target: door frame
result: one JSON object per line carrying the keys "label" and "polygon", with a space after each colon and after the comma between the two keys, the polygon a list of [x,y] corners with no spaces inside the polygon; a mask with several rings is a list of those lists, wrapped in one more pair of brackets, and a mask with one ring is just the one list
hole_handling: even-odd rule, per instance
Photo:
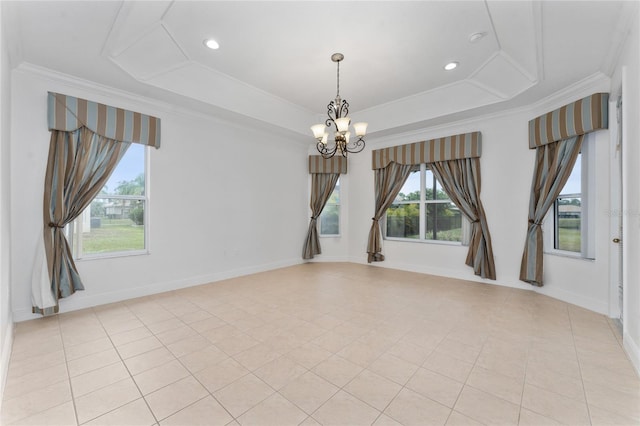
{"label": "door frame", "polygon": [[[623,321],[624,306],[623,291],[624,291],[623,282],[623,227],[622,154],[622,143],[624,139],[624,130],[622,125],[624,117],[624,105],[622,97],[622,86],[612,94],[609,105],[610,155],[610,204],[609,215],[610,219],[609,234],[610,238],[609,245],[610,274],[609,281],[609,317]],[[618,239],[620,243],[615,243],[613,239]]]}

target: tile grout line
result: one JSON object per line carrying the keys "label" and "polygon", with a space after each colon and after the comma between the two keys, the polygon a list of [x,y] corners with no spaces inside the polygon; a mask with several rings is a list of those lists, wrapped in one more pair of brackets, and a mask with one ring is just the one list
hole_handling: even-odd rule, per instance
{"label": "tile grout line", "polygon": [[520,400],[518,414],[518,424],[520,423],[523,407],[524,394],[527,381],[527,374],[529,367],[529,360],[531,349],[532,341],[530,340],[527,346],[526,361],[525,360],[524,375],[522,385]]}
{"label": "tile grout line", "polygon": [[[181,360],[180,357],[175,356],[168,346],[161,341],[161,343],[188,372],[191,377],[195,380],[207,391],[208,395],[212,397],[229,415],[233,420],[230,422],[237,421],[237,419],[213,394],[195,375]],[[178,316],[174,313],[170,311],[165,308],[160,304],[158,304],[161,308],[172,314],[174,318],[175,318],[182,322],[187,327],[194,331],[197,335],[205,339],[212,345],[216,347],[215,342],[211,342],[207,337],[203,336],[200,332],[196,330],[191,327],[190,323],[186,323]],[[199,309],[204,311],[210,314],[214,317],[219,319],[225,323],[224,327],[225,326],[230,326],[235,328],[232,324],[214,314],[207,310],[197,305]],[[216,390],[216,392],[227,387],[228,386],[245,377],[253,372],[247,369],[248,373],[242,376],[230,383],[226,385],[221,388]],[[202,400],[207,397],[206,396],[182,408],[176,412],[171,414],[167,418],[172,416]],[[234,356],[222,350],[222,351],[227,357],[232,359],[237,362],[234,357]],[[152,393],[171,385],[176,381],[153,391]],[[157,334],[150,330],[151,334],[157,338]],[[142,323],[146,325],[135,313],[133,313]],[[188,338],[187,336],[186,338],[177,340],[175,343]],[[212,330],[223,326],[215,327],[206,331]],[[170,329],[164,331],[172,331]],[[238,329],[240,332],[245,333]],[[177,380],[183,380],[185,378]],[[236,309],[240,309],[235,307],[234,307]],[[261,378],[255,376],[259,379]]]}
{"label": "tile grout line", "polygon": [[[224,405],[220,403],[204,384],[200,382],[200,381],[191,370],[188,369],[180,359],[180,357],[175,356],[165,343],[158,339],[157,334],[148,328],[148,324],[143,321],[136,313],[132,311],[127,307],[132,313],[149,331],[155,338],[159,340],[161,344],[175,359],[185,370],[189,372],[189,375],[201,385],[207,392],[230,416],[233,420],[231,422],[235,421],[236,419],[227,409]],[[199,336],[203,337],[204,339],[208,341],[215,347],[215,343],[209,341],[206,337],[202,336],[199,332],[191,327],[190,324],[185,323],[176,315],[162,306],[161,304],[157,304],[160,308],[170,313],[175,318],[182,322],[186,326],[195,332]],[[130,373],[132,379],[138,388],[142,397],[150,411],[156,420],[156,424],[160,424],[160,420],[158,420],[155,414],[149,405],[148,401],[146,400],[145,396],[139,388],[137,383],[133,377]],[[199,399],[164,418],[161,420],[166,420],[166,419],[195,404],[208,396],[203,396],[205,397]],[[179,381],[185,379],[183,378],[168,384],[157,389],[149,394],[156,392],[173,384]],[[125,364],[125,369],[126,367],[128,372],[129,370],[126,364],[123,359],[123,364]],[[208,311],[205,311],[217,318],[219,318]],[[229,325],[226,321],[222,320],[225,324]],[[185,339],[181,339],[175,342],[177,342]],[[170,331],[173,329],[165,330],[166,331]],[[144,353],[150,352],[152,350],[145,352]]]}
{"label": "tile grout line", "polygon": [[[384,414],[384,415],[389,417],[397,421],[397,420],[388,414],[383,413],[392,403],[402,391],[402,390],[407,389],[411,391],[414,391],[411,389],[406,387],[406,385],[415,375],[419,370],[421,368],[423,368],[421,364],[408,379],[402,384],[400,388],[394,397],[387,404],[383,410],[379,410],[379,409],[370,405],[370,404],[354,395],[344,388],[351,382],[356,379],[355,378],[359,376],[362,372],[360,372],[353,378],[347,382],[344,386],[339,388],[338,392],[337,392],[331,396],[328,400],[315,410],[314,413],[316,412],[334,396],[341,390],[347,393],[362,402],[371,407],[377,411],[381,412],[380,413],[376,418],[373,423]],[[369,365],[384,355],[388,353],[388,349],[382,353],[370,363],[369,364]],[[393,344],[397,344],[402,338],[408,334],[409,334],[410,330],[406,332],[399,338]],[[425,361],[428,356],[435,351],[436,348],[433,348],[430,353],[426,356]],[[439,402],[425,396],[427,398],[435,402],[436,403],[444,406],[443,404],[439,403]],[[339,355],[337,354],[339,353],[334,353],[334,355],[339,357],[343,359],[345,359],[345,358]],[[366,370],[370,371],[372,370],[368,370],[368,365],[367,367],[363,367],[363,371]],[[376,374],[380,375],[379,374],[373,371],[372,372],[372,373]],[[387,379],[395,383],[393,380]],[[361,367],[361,365],[357,364],[355,365],[357,365]],[[445,339],[443,337],[443,339],[441,341]],[[352,361],[346,360],[350,362]],[[343,347],[341,350],[344,349]]]}
{"label": "tile grout line", "polygon": [[[66,354],[64,341],[61,328],[60,327],[59,318],[56,314],[56,322],[57,326],[56,328],[60,336],[60,340],[62,345],[62,351],[64,359],[63,363],[60,363],[65,365],[65,369],[67,373],[66,381],[69,387],[72,405],[73,405],[75,420],[76,418],[76,425],[79,425],[78,417],[77,412],[75,401],[73,394],[73,388],[71,384],[71,379],[68,367],[67,358]],[[56,408],[69,402],[70,401],[66,401],[52,407],[47,408],[43,410],[35,412],[20,418],[13,421],[17,422],[36,415],[41,414],[51,409]],[[56,385],[65,381],[65,379],[47,385],[47,387],[51,386]],[[23,397],[26,393],[30,393],[34,391],[30,391],[23,394],[9,399],[9,400]],[[36,321],[42,319],[47,317],[37,318]]]}
{"label": "tile grout line", "polygon": [[571,337],[576,358],[580,374],[580,382],[582,386],[583,395],[589,421],[589,424],[592,425],[593,423],[585,386],[582,368],[582,365],[576,344],[574,332],[574,327],[573,320],[569,306],[567,304],[567,311],[571,333]]}
{"label": "tile grout line", "polygon": [[[527,380],[527,373],[529,365],[529,360],[531,349],[533,342],[529,337],[527,348],[526,358],[524,370],[524,376],[522,380],[522,384],[521,391],[519,407],[518,412],[518,425],[521,419],[523,407],[524,394]],[[509,297],[504,301],[505,304],[512,298],[514,293],[510,293]]]}
{"label": "tile grout line", "polygon": [[[379,411],[378,409],[363,401],[361,399],[345,390],[344,388],[367,368],[355,363],[352,363],[360,367],[364,368],[356,376],[349,380],[346,384],[341,387],[330,381],[324,377],[313,371],[317,366],[324,362],[331,357],[336,356],[349,362],[353,362],[341,356],[336,352],[330,351],[325,348],[323,348],[332,354],[330,357],[318,363],[311,369],[307,369],[307,371],[319,377],[319,378],[336,387],[338,390],[329,396],[330,397],[319,406],[310,414],[300,407],[294,402],[290,400],[284,395],[280,394],[280,389],[275,391],[303,412],[308,415],[308,418],[316,419],[312,415],[316,412],[330,400],[338,393],[342,390],[348,393],[355,398],[373,408],[377,411]],[[298,348],[307,344],[310,344],[315,338],[305,342],[303,345],[298,346]],[[334,329],[331,329],[326,331],[323,335],[329,333]],[[387,352],[385,351],[376,358],[377,359]],[[340,348],[340,352],[341,351],[347,346]],[[359,336],[355,341],[359,339],[359,338],[363,336]],[[322,335],[315,337],[318,338],[322,336]],[[286,356],[286,353],[282,355],[282,356]],[[379,412],[381,413],[376,419],[383,413]],[[302,367],[306,368],[305,366]]]}
{"label": "tile grout line", "polygon": [[[342,390],[343,390],[364,403],[379,411],[380,413],[372,423],[372,424],[376,422],[380,417],[384,415],[393,418],[384,412],[391,404],[397,397],[404,388],[404,385],[400,385],[400,389],[396,393],[382,410],[378,410],[377,408],[372,406],[366,402],[354,395],[344,388],[359,376],[363,372],[361,372],[343,386]],[[393,344],[378,356],[365,367],[363,371],[365,370],[369,371],[386,379],[394,383],[397,383],[392,380],[381,375],[373,371],[368,368],[372,363],[376,361],[384,355],[388,353],[389,349],[399,342],[405,336],[410,332],[406,331],[402,336],[395,340]],[[411,377],[405,382],[405,383],[409,381]]]}
{"label": "tile grout line", "polygon": [[[445,421],[445,425],[448,421],[455,410],[455,408],[463,391],[465,386],[468,386],[467,382],[477,363],[477,361],[485,346],[488,339],[488,337],[484,339],[484,340],[479,351],[478,352],[469,373],[465,379],[465,382],[461,385],[463,385],[456,397],[456,399],[452,405],[451,410]],[[455,328],[456,327],[452,327],[452,328],[443,339],[444,340],[452,333]],[[434,349],[434,353],[437,348],[437,345]],[[468,417],[472,418],[471,416]]]}
{"label": "tile grout line", "polygon": [[76,425],[80,424],[76,403],[76,399],[74,395],[74,391],[71,379],[69,368],[69,363],[68,363],[66,346],[63,335],[61,326],[60,325],[59,316],[57,316],[57,321],[63,347],[63,353],[65,361],[65,366],[67,371],[68,383],[70,389],[71,399],[74,411],[76,421]]}
{"label": "tile grout line", "polygon": [[[181,361],[180,357],[175,356],[171,350],[162,342],[161,342],[164,347],[168,350],[183,367],[184,368],[188,371],[190,376],[194,378],[207,392],[209,397],[210,396],[227,412],[232,419],[232,421],[230,422],[237,421],[237,417],[234,416],[215,396],[197,377],[185,364]],[[215,342],[211,342],[209,339],[204,336],[199,332],[191,327],[189,323],[185,323],[181,320],[179,316],[176,316],[173,312],[169,311],[167,312],[169,312],[176,318],[182,322],[183,322],[185,326],[186,326],[193,330],[197,335],[203,338],[209,342],[212,345],[216,347]],[[255,375],[252,371],[247,369],[248,373],[243,375],[232,382],[216,390],[216,392],[223,389],[227,387],[250,374],[253,374],[253,376],[261,380],[258,376]],[[172,416],[195,404],[196,403],[207,397],[208,396],[204,396],[204,397],[199,399],[188,405],[182,408],[176,412],[171,414],[167,418]],[[234,327],[232,324],[218,317],[214,314],[200,307],[198,308],[210,314],[214,317],[219,319],[229,326]],[[237,362],[234,357],[234,356],[222,350],[222,351],[227,357],[232,359]],[[159,389],[153,391],[155,392],[172,384],[176,383],[174,382],[170,384],[168,384]],[[150,330],[151,333],[157,338],[156,334]],[[179,339],[179,340],[175,341],[178,342],[185,339]],[[162,308],[166,310],[162,305],[160,305]],[[217,328],[221,328],[219,327],[214,327],[213,329]],[[265,384],[270,387],[267,382]],[[141,319],[140,321],[144,324],[144,323]],[[251,407],[248,411],[254,407]],[[258,404],[262,402],[263,400],[258,403]],[[246,368],[244,365],[242,367]],[[171,330],[167,330],[165,331],[169,331]],[[245,413],[243,411],[243,413],[241,415]],[[245,334],[247,333],[242,332]],[[218,364],[220,363],[215,363]],[[182,380],[184,379],[179,379]],[[266,399],[269,397],[265,398]],[[154,416],[155,418],[155,413]]]}
{"label": "tile grout line", "polygon": [[[473,366],[463,385],[463,387],[457,397],[451,412],[450,415],[455,411],[455,407],[465,386],[467,386],[478,391],[485,393],[501,400],[515,405],[514,403],[492,393],[478,388],[468,383],[469,377],[475,368],[478,360],[488,341],[491,336],[490,333],[484,340],[480,349],[473,364]],[[514,294],[510,291],[500,305],[503,306],[509,301]],[[521,401],[518,408],[518,423],[522,407],[522,394],[521,396]],[[467,414],[461,413],[466,416],[480,423],[484,422],[471,416]],[[528,361],[528,354],[529,348],[527,348],[527,363]],[[523,390],[525,380],[523,378]],[[502,339],[496,338],[497,340],[502,341]],[[497,374],[502,374],[499,372],[494,372]],[[526,363],[525,365],[525,373],[526,371]]]}
{"label": "tile grout line", "polygon": [[[129,377],[136,387],[139,393],[141,398],[145,403],[149,411],[153,417],[156,424],[160,424],[155,414],[149,405],[143,393],[139,387],[121,354],[118,350],[116,344],[113,342],[112,337],[104,325],[103,321],[92,307],[92,310],[106,334],[121,362],[124,367],[129,375]],[[121,406],[95,417],[98,418],[104,415],[112,412],[132,402],[132,401],[126,403]],[[135,318],[139,320],[136,314],[130,310],[126,303],[123,303],[127,309]],[[142,321],[141,322],[146,329],[153,334]],[[126,332],[134,329],[123,331]],[[90,420],[91,421],[95,419],[95,418]]]}

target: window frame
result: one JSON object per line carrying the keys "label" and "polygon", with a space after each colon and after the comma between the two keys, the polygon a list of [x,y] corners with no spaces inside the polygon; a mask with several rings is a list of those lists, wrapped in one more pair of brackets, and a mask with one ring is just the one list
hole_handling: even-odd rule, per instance
{"label": "window frame", "polygon": [[[461,211],[462,225],[462,230],[461,241],[452,241],[432,239],[425,238],[426,232],[426,208],[427,204],[439,204],[450,203],[456,205],[450,198],[444,199],[440,199],[426,200],[426,173],[430,166],[426,163],[422,163],[416,172],[420,173],[420,199],[395,202],[391,205],[410,204],[418,203],[420,212],[419,217],[419,233],[418,238],[413,238],[391,237],[387,236],[387,213],[385,212],[382,228],[383,234],[383,239],[391,241],[408,242],[457,246],[468,246],[470,235],[470,223]],[[442,187],[441,183],[437,181],[437,179],[434,174],[433,179]]]}
{"label": "window frame", "polygon": [[85,212],[90,211],[90,203],[77,218],[65,227],[66,236],[69,243],[74,261],[85,261],[112,258],[145,255],[150,254],[149,239],[150,198],[149,194],[150,146],[143,146],[144,158],[144,195],[123,195],[111,194],[107,195],[99,194],[94,197],[91,202],[97,199],[143,200],[144,206],[144,249],[134,250],[115,251],[100,253],[83,254],[83,248],[81,235],[82,233],[83,219]]}
{"label": "window frame", "polygon": [[[592,261],[595,260],[595,217],[593,213],[595,209],[596,168],[595,163],[595,134],[592,132],[585,134],[580,153],[581,180],[581,193],[560,193],[547,213],[543,222],[544,253],[552,255]],[[558,198],[581,198],[581,221],[580,225],[581,248],[580,252],[557,249],[557,225],[560,221],[557,215]]]}
{"label": "window frame", "polygon": [[[341,236],[342,225],[341,222],[342,215],[341,214],[341,200],[342,192],[341,190],[342,186],[341,184],[342,174],[338,179],[335,186],[329,199],[323,208],[322,212],[318,218],[319,222],[319,228],[318,233],[319,237],[324,238],[340,238]],[[338,234],[326,234],[322,233],[322,217],[326,210],[325,209],[329,206],[336,206],[338,214]],[[337,203],[330,202],[332,194],[336,191],[338,192]]]}

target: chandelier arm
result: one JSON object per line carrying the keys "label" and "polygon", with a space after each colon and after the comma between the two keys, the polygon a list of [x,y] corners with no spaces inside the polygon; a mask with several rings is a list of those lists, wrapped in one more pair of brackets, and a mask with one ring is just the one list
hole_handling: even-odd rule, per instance
{"label": "chandelier arm", "polygon": [[334,145],[333,148],[328,148],[327,145],[322,143],[323,142],[318,142],[317,144],[317,148],[318,152],[322,155],[322,157],[326,159],[330,158],[334,156],[337,150],[337,145]]}
{"label": "chandelier arm", "polygon": [[345,100],[343,100],[341,106],[340,104],[340,108],[339,117],[346,117],[348,116],[349,108],[349,103]]}
{"label": "chandelier arm", "polygon": [[325,122],[325,123],[327,127],[331,127],[332,123],[335,127],[337,132],[337,126],[335,122],[335,119],[339,118],[341,116],[336,116],[336,109],[334,101],[331,101],[327,106],[327,112],[328,118]]}
{"label": "chandelier arm", "polygon": [[345,150],[349,152],[350,153],[357,153],[362,151],[365,147],[365,142],[363,138],[364,137],[359,137],[358,139],[354,141],[350,141],[347,145]]}
{"label": "chandelier arm", "polygon": [[338,132],[337,125],[335,120],[342,117],[347,117],[349,112],[349,104],[346,100],[342,100],[340,105],[336,105],[335,101],[331,101],[327,106],[327,114],[328,118],[325,122],[326,126],[329,127],[333,124]]}
{"label": "chandelier arm", "polygon": [[331,127],[332,123],[333,124],[337,132],[337,126],[332,118],[328,118],[325,123],[327,127]]}

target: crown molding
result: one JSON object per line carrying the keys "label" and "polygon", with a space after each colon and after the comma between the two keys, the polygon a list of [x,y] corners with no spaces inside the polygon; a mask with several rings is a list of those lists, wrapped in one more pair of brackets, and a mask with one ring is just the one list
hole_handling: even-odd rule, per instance
{"label": "crown molding", "polygon": [[612,30],[613,34],[610,47],[601,64],[600,68],[604,74],[611,76],[617,66],[627,40],[630,35],[634,25],[638,26],[638,13],[639,7],[637,1],[628,1],[622,3],[622,9],[618,21]]}
{"label": "crown molding", "polygon": [[451,135],[451,132],[458,133],[469,131],[476,131],[484,122],[498,118],[523,114],[533,118],[555,109],[566,104],[599,91],[609,91],[611,80],[601,72],[597,72],[577,82],[538,101],[524,106],[483,114],[430,126],[426,125],[419,129],[407,131],[400,131],[392,136],[377,136],[373,134],[366,140],[369,147],[381,147],[392,146],[400,140],[404,141],[408,139],[417,140],[429,139]]}
{"label": "crown molding", "polygon": [[[249,128],[258,131],[266,131],[303,144],[308,142],[300,137],[300,133],[209,104],[189,99],[195,106],[191,108],[181,104],[168,102],[160,99],[137,94],[63,73],[23,61],[18,67],[14,68],[13,72],[31,74],[43,79],[67,86],[70,90],[69,95],[83,97],[87,95],[77,94],[78,91],[86,91],[97,97],[92,100],[108,104],[117,102],[119,107],[135,110],[143,113],[160,117],[169,114],[175,114],[188,118],[193,118],[226,125],[245,130]],[[171,92],[172,97],[181,95]],[[151,86],[152,90],[157,90],[155,86]]]}
{"label": "crown molding", "polygon": [[611,78],[599,71],[562,89],[536,102],[532,103],[529,107],[533,113],[533,117],[539,116],[576,100],[597,92],[609,92],[611,84]]}

